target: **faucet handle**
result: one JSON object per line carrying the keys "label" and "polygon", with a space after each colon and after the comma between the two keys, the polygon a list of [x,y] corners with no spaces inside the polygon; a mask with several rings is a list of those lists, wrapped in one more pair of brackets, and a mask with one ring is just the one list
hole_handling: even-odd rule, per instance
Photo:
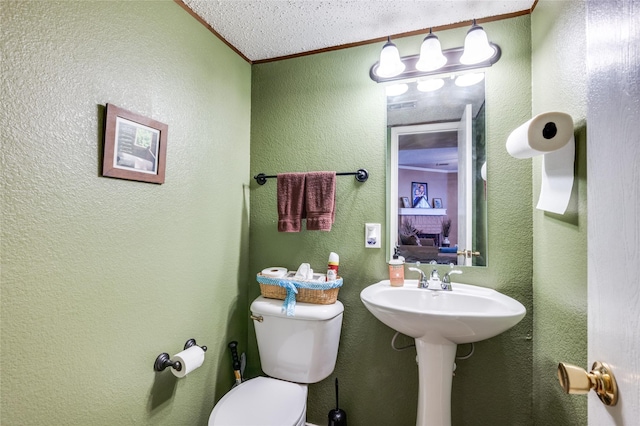
{"label": "faucet handle", "polygon": [[425,272],[420,269],[419,269],[416,267],[408,267],[409,271],[412,271],[420,273],[421,279],[424,277],[425,277]]}
{"label": "faucet handle", "polygon": [[461,274],[464,272],[460,270],[452,270],[450,271],[444,275],[443,280],[443,282],[450,283],[450,276],[456,274]]}
{"label": "faucet handle", "polygon": [[409,271],[412,271],[420,273],[420,277],[418,285],[419,288],[425,288],[427,285],[427,277],[423,270],[416,268],[418,267],[408,267]]}
{"label": "faucet handle", "polygon": [[454,266],[452,262],[450,265],[452,269],[444,275],[443,279],[442,280],[442,286],[444,290],[450,291],[452,290],[451,285],[451,280],[450,276],[454,274],[462,274],[463,272],[464,271],[460,270],[453,269]]}

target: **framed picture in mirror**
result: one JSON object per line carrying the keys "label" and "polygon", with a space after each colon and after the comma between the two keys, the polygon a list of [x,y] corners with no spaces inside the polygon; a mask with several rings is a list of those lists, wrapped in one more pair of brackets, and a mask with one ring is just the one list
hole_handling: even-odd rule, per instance
{"label": "framed picture in mirror", "polygon": [[427,183],[419,182],[412,182],[411,188],[412,200],[412,208],[432,208],[428,201],[428,188]]}
{"label": "framed picture in mirror", "polygon": [[410,208],[412,207],[411,203],[409,199],[409,197],[400,197],[401,199],[402,204],[403,208]]}
{"label": "framed picture in mirror", "polygon": [[442,209],[443,207],[442,199],[440,198],[433,198],[433,208],[438,209]]}

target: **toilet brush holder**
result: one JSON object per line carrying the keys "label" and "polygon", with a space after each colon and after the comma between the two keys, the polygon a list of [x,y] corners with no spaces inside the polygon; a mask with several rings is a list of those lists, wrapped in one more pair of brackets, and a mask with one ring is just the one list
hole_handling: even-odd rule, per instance
{"label": "toilet brush holder", "polygon": [[336,401],[336,408],[332,410],[328,413],[328,426],[347,426],[347,416],[345,411],[339,408],[338,387],[338,380],[336,377],[335,381]]}

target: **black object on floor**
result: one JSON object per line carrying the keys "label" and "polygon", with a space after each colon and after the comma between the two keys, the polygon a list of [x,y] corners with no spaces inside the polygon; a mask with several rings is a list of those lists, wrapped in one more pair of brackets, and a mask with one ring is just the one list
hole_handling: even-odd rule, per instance
{"label": "black object on floor", "polygon": [[232,358],[232,363],[234,372],[235,380],[235,384],[231,387],[234,387],[242,383],[241,369],[241,365],[240,360],[238,356],[237,351],[238,341],[233,341],[228,344],[228,346],[231,352]]}
{"label": "black object on floor", "polygon": [[336,397],[336,408],[330,411],[328,415],[328,426],[347,426],[347,415],[345,411],[339,408],[338,387],[338,380],[336,377],[335,381]]}

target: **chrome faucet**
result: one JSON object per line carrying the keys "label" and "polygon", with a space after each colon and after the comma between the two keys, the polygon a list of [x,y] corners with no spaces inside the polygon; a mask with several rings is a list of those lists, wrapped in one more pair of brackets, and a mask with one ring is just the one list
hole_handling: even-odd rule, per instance
{"label": "chrome faucet", "polygon": [[[431,290],[436,291],[444,290],[451,291],[451,288],[449,274],[446,274],[444,278],[447,280],[448,285],[445,285],[445,281],[440,279],[438,270],[434,267],[431,272],[428,278],[426,274],[422,270],[418,268],[420,266],[420,262],[416,262],[416,267],[410,267],[409,270],[414,271],[420,273],[420,277],[418,285],[418,288],[422,288]],[[437,264],[434,260],[429,263],[433,266]],[[462,271],[450,271],[457,273],[462,273]]]}

